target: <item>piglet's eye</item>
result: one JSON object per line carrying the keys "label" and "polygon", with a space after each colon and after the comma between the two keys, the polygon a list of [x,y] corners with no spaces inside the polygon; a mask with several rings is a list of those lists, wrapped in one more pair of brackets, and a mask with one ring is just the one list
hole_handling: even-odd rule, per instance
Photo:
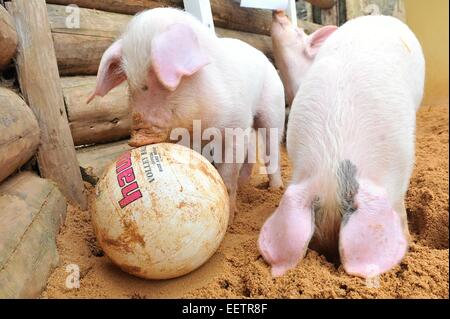
{"label": "piglet's eye", "polygon": [[148,90],[148,86],[146,85],[145,84],[142,88],[143,91],[147,91]]}

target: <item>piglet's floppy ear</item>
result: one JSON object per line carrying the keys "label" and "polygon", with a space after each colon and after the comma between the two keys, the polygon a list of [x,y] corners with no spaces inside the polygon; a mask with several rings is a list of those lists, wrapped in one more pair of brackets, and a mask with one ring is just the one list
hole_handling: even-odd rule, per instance
{"label": "piglet's floppy ear", "polygon": [[407,238],[403,229],[400,215],[391,207],[385,190],[367,181],[359,181],[360,186],[355,198],[357,206],[357,210],[348,216],[344,216],[341,226],[339,244],[341,260],[344,267],[347,273],[365,278],[374,277],[389,270],[398,264],[404,256],[407,250],[408,245]]}
{"label": "piglet's floppy ear", "polygon": [[320,48],[329,36],[339,28],[337,26],[333,26],[329,25],[331,26],[325,26],[317,30],[310,35],[309,36],[307,41],[306,52],[311,58],[314,58],[318,52]]}
{"label": "piglet's floppy ear", "polygon": [[91,102],[95,96],[99,96],[103,97],[105,95],[111,90],[126,80],[126,76],[121,67],[122,51],[122,40],[118,40],[111,45],[104,53],[101,60],[97,76],[96,87],[94,92],[90,96],[87,101],[87,103]]}
{"label": "piglet's floppy ear", "polygon": [[191,76],[205,66],[210,63],[209,59],[201,49],[197,36],[189,26],[177,23],[169,26],[165,31],[154,38],[152,43],[151,56],[151,63],[158,79],[162,85],[170,91],[174,91],[178,86],[183,76]]}

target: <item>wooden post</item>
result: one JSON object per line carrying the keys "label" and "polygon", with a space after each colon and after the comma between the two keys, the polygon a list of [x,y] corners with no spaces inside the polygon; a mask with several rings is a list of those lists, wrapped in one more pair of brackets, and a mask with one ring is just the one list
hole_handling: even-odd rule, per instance
{"label": "wooden post", "polygon": [[329,9],[335,5],[336,0],[305,0],[307,1],[313,5],[318,7],[322,9]]}
{"label": "wooden post", "polygon": [[6,9],[0,5],[0,49],[1,47],[0,54],[0,70],[7,65],[15,53],[18,44],[17,35],[10,16]]}
{"label": "wooden post", "polygon": [[36,115],[41,131],[41,142],[37,155],[38,163],[41,175],[56,182],[62,192],[72,203],[77,204],[83,209],[87,209],[87,201],[82,181],[81,175],[67,118],[51,33],[47,13],[45,0],[14,0],[8,4],[8,9],[12,15],[19,38],[19,48],[16,62],[21,90],[26,100]]}
{"label": "wooden post", "polygon": [[337,1],[335,5],[328,9],[321,9],[321,24],[324,25],[339,25],[339,5]]}

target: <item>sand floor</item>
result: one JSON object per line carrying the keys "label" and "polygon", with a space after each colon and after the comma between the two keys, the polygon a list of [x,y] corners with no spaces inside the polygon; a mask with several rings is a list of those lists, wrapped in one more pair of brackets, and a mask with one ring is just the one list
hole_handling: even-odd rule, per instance
{"label": "sand floor", "polygon": [[[407,196],[406,204],[412,240],[408,254],[399,266],[380,277],[378,288],[369,285],[362,279],[347,275],[342,268],[326,261],[324,257],[311,250],[297,267],[281,278],[271,279],[269,268],[257,251],[256,243],[260,227],[269,215],[273,212],[281,197],[282,191],[267,191],[267,177],[259,175],[253,176],[250,184],[239,191],[238,206],[235,221],[216,254],[201,268],[183,277],[162,281],[152,281],[140,279],[123,272],[112,264],[97,245],[90,222],[90,214],[69,207],[66,223],[58,237],[57,243],[60,254],[60,263],[49,279],[47,289],[41,294],[43,298],[236,298],[449,298],[449,275],[448,180],[449,151],[448,128],[448,107],[423,107],[418,114],[416,165]],[[65,285],[67,275],[66,268],[67,264],[76,264],[80,266],[81,280],[79,289],[68,289]],[[289,181],[290,168],[284,151],[282,168],[285,182]]]}

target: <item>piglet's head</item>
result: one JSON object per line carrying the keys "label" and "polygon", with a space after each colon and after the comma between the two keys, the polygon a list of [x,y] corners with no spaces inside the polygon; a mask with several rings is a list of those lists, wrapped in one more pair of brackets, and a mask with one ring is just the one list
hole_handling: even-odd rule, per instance
{"label": "piglet's head", "polygon": [[[177,23],[168,26],[165,31],[158,34],[152,39],[150,52],[148,52],[150,63],[141,67],[148,67],[146,83],[141,83],[143,87],[148,87],[149,83],[155,82],[155,78],[163,87],[169,91],[175,91],[179,85],[184,76],[190,76],[196,73],[203,67],[210,63],[208,56],[201,49],[198,39],[193,29],[186,24]],[[97,78],[96,89],[88,99],[88,104],[96,96],[103,96],[127,79],[126,66],[123,65],[123,40],[121,39],[111,45],[105,52],[102,57],[99,68]]]}
{"label": "piglet's head", "polygon": [[338,29],[338,27],[333,25],[328,25],[318,29],[309,35],[306,34],[303,29],[293,26],[288,18],[283,11],[275,11],[273,14],[273,18],[271,30],[272,41],[276,44],[288,47],[296,50],[296,54],[306,55],[309,58],[314,58],[318,52],[320,48],[330,35]]}
{"label": "piglet's head", "polygon": [[336,26],[325,26],[308,35],[300,28],[293,26],[288,18],[283,11],[274,11],[271,30],[271,35],[273,47],[275,62],[280,72],[286,91],[288,102],[291,103],[300,85],[302,79],[313,62],[322,45],[331,34],[338,29]]}

